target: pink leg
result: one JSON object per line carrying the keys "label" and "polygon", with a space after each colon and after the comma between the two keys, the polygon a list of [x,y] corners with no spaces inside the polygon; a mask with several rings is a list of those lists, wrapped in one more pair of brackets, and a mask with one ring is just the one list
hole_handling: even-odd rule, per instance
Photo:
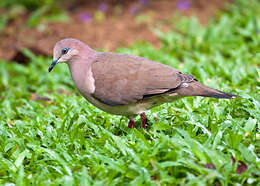
{"label": "pink leg", "polygon": [[128,128],[134,128],[135,124],[135,121],[134,120],[130,120],[128,124]]}
{"label": "pink leg", "polygon": [[146,123],[147,119],[145,113],[146,112],[141,113],[140,115],[142,123],[141,121],[141,127],[145,129],[146,127]]}

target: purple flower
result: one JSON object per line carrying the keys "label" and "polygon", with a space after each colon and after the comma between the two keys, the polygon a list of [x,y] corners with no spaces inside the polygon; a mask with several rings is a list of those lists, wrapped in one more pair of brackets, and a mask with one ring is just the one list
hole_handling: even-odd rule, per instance
{"label": "purple flower", "polygon": [[91,14],[87,13],[83,13],[79,15],[79,19],[84,22],[88,22],[91,21],[92,17]]}
{"label": "purple flower", "polygon": [[191,4],[190,3],[189,1],[184,1],[180,0],[182,1],[178,1],[177,6],[177,8],[184,11],[185,10],[189,9]]}
{"label": "purple flower", "polygon": [[138,7],[135,5],[133,5],[130,9],[129,11],[131,15],[135,15],[136,14],[140,11]]}
{"label": "purple flower", "polygon": [[147,4],[148,2],[148,0],[139,0],[139,3],[143,4]]}
{"label": "purple flower", "polygon": [[102,3],[100,4],[98,9],[102,12],[106,12],[108,7],[107,8],[107,4],[106,3]]}

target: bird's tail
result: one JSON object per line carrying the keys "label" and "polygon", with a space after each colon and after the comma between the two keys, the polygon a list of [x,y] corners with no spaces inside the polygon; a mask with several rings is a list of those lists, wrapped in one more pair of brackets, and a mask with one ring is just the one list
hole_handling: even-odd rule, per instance
{"label": "bird's tail", "polygon": [[235,95],[223,92],[206,86],[202,84],[197,81],[192,81],[192,82],[180,85],[182,86],[176,90],[174,91],[177,93],[184,96],[195,96],[210,97],[217,98],[232,99],[240,96]]}

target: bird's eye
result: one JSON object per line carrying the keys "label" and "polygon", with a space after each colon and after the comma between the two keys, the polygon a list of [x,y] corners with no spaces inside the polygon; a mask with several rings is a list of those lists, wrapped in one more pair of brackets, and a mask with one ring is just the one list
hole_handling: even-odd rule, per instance
{"label": "bird's eye", "polygon": [[62,55],[67,54],[67,53],[69,49],[67,48],[63,48],[61,51],[61,53]]}

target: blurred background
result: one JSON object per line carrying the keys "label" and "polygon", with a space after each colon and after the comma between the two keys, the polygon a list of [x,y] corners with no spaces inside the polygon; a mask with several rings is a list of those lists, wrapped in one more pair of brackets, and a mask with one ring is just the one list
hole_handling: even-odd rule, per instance
{"label": "blurred background", "polygon": [[51,56],[53,47],[55,42],[63,38],[70,37],[76,38],[95,48],[100,48],[111,51],[117,48],[129,46],[137,41],[146,41],[150,43],[155,47],[159,47],[160,43],[159,39],[153,31],[155,28],[165,32],[173,28],[172,23],[179,18],[175,15],[188,16],[196,16],[201,24],[205,25],[211,17],[216,16],[220,10],[224,8],[227,2],[233,2],[230,0],[209,0],[191,0],[97,0],[40,0],[36,1],[32,0],[0,0],[0,59],[7,61],[16,61],[22,63],[28,61],[21,52],[21,48],[28,48],[36,55]]}
{"label": "blurred background", "polygon": [[[260,181],[260,27],[260,0],[82,0],[0,0],[0,185],[129,185],[192,185],[259,185]],[[57,65],[52,73],[48,73],[48,68],[52,60],[52,48],[57,41],[67,37],[72,37],[81,40],[93,48],[100,50],[138,55],[176,68],[182,72],[194,75],[197,80],[211,87],[234,94],[240,95],[243,99],[225,100],[196,97],[190,97],[156,107],[146,113],[149,120],[149,127],[147,131],[140,129],[140,118],[136,120],[137,130],[127,129],[127,118],[108,115],[87,102],[77,90],[71,78],[67,65]]]}

